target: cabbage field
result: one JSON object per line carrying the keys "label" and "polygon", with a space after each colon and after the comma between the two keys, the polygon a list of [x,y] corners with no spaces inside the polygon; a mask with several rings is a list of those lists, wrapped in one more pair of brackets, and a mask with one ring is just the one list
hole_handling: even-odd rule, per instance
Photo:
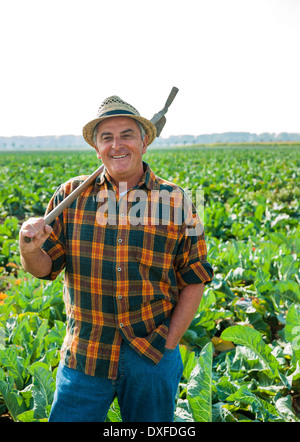
{"label": "cabbage field", "polygon": [[[202,146],[150,149],[144,157],[156,174],[180,185],[189,192],[193,200],[200,188],[204,194],[204,209],[198,208],[204,221],[208,251],[208,259],[215,271],[214,281],[207,286],[196,316],[181,341],[181,352],[184,364],[184,370],[177,394],[175,420],[179,422],[245,422],[249,421],[272,422],[300,422],[300,203],[300,144],[280,145],[258,144],[252,145]],[[0,422],[9,419],[16,421],[47,421],[52,403],[60,348],[65,334],[65,312],[62,297],[62,277],[51,283],[35,279],[21,269],[17,237],[21,222],[31,215],[42,215],[51,196],[59,184],[73,176],[89,174],[98,167],[96,154],[92,151],[0,152]],[[114,422],[122,420],[116,399],[109,410],[107,421]]]}

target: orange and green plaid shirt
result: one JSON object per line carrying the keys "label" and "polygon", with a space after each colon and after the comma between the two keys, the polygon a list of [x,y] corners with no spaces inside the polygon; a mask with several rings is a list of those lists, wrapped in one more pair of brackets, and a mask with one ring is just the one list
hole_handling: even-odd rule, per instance
{"label": "orange and green plaid shirt", "polygon": [[[177,186],[156,176],[148,165],[144,162],[144,176],[140,183],[122,196],[108,174],[106,170],[51,224],[53,231],[42,247],[52,259],[52,273],[43,279],[54,280],[65,268],[63,296],[66,308],[67,330],[61,353],[62,362],[69,367],[91,375],[116,379],[121,342],[124,338],[140,355],[157,364],[163,355],[168,331],[169,320],[182,288],[189,284],[208,283],[213,279],[213,269],[207,261],[207,252],[202,224],[192,204],[192,226],[187,227],[186,209],[181,211],[183,190]],[[78,176],[60,186],[52,198],[47,209],[47,214],[87,178]],[[191,235],[187,233],[192,227],[195,232]]]}

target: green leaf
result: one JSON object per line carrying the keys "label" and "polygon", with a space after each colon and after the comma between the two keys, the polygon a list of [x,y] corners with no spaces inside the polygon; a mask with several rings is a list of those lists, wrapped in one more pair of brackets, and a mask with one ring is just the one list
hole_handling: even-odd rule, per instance
{"label": "green leaf", "polygon": [[175,422],[194,422],[190,405],[187,399],[183,399],[185,400],[179,398],[177,401],[177,407],[175,411]]}
{"label": "green leaf", "polygon": [[258,358],[257,354],[248,347],[244,346],[237,346],[231,368],[239,372],[249,372],[254,370],[257,371],[262,371],[266,369],[266,365]]}
{"label": "green leaf", "polygon": [[17,390],[13,389],[13,383],[11,382],[7,382],[3,380],[0,380],[0,392],[3,397],[5,404],[11,415],[14,421],[17,421],[17,417],[18,415],[26,410],[26,405],[24,400],[20,394]]}
{"label": "green leaf", "polygon": [[[211,284],[213,290],[215,294],[222,297],[225,295],[226,298],[230,299],[234,299],[235,295],[234,294],[230,288],[227,282],[223,279],[218,279],[215,276]],[[201,303],[200,306],[201,308]]]}
{"label": "green leaf", "polygon": [[24,377],[23,379],[24,370],[19,360],[16,348],[12,346],[0,351],[0,363],[5,369],[8,374],[13,377],[15,383],[18,390],[22,390],[24,386]]}
{"label": "green leaf", "polygon": [[55,319],[54,324],[54,325],[48,334],[45,339],[47,345],[51,344],[49,343],[55,343],[59,348],[62,344],[66,333],[66,325],[62,321],[56,320]]}
{"label": "green leaf", "polygon": [[40,355],[44,345],[44,337],[47,332],[48,328],[48,321],[44,319],[41,325],[38,330],[32,346],[32,350],[30,360],[32,364]]}
{"label": "green leaf", "polygon": [[299,364],[300,366],[300,361],[297,361],[296,365],[296,369],[287,377],[289,384],[292,385],[294,381],[295,382],[299,380],[300,378],[300,369]]}
{"label": "green leaf", "polygon": [[191,374],[190,379],[187,385],[187,396],[194,420],[197,422],[212,422],[212,367],[213,347],[212,343],[208,343],[202,350],[196,365]]}
{"label": "green leaf", "polygon": [[122,422],[122,419],[119,405],[118,400],[119,399],[115,398],[109,409],[106,419],[106,422]]}
{"label": "green leaf", "polygon": [[300,304],[300,291],[299,284],[292,280],[288,280],[286,281],[279,281],[276,285],[273,290],[274,292],[278,292],[281,296],[286,298],[295,303]]}
{"label": "green leaf", "polygon": [[245,269],[241,267],[238,267],[233,270],[233,269],[230,270],[225,279],[231,283],[234,284],[239,284],[245,281],[254,281],[255,279],[255,274],[256,274],[253,270],[247,269]]}
{"label": "green leaf", "polygon": [[258,205],[256,209],[255,210],[255,218],[261,222],[263,214],[264,214],[265,210],[265,205]]}
{"label": "green leaf", "polygon": [[246,385],[243,385],[238,391],[228,397],[227,400],[229,402],[236,402],[240,403],[240,407],[245,408],[245,405],[248,405],[251,411],[256,414],[257,419],[261,419],[265,422],[272,421],[284,421],[283,417],[273,405],[263,400],[258,397],[248,389]]}
{"label": "green leaf", "polygon": [[35,421],[34,416],[34,410],[28,410],[24,412],[19,414],[18,415],[17,417],[18,421],[23,422],[33,422]]}
{"label": "green leaf", "polygon": [[294,354],[295,354],[296,360],[300,360],[300,305],[292,304],[289,309],[286,317],[285,334],[287,341],[291,342]]}
{"label": "green leaf", "polygon": [[296,262],[291,255],[290,255],[283,257],[278,263],[279,274],[279,278],[282,280],[292,280],[293,277],[297,271],[296,264]]}
{"label": "green leaf", "polygon": [[48,417],[51,407],[53,400],[55,389],[55,382],[52,375],[47,366],[47,365],[40,362],[35,362],[37,363],[32,364],[29,370],[33,377],[33,381],[32,394],[34,401],[34,418],[38,419],[42,419]]}
{"label": "green leaf", "polygon": [[269,291],[272,290],[273,286],[271,280],[270,282],[271,275],[268,270],[262,267],[259,267],[256,274],[255,286],[260,293],[264,293]]}
{"label": "green leaf", "polygon": [[207,289],[209,290],[205,290],[202,297],[198,310],[199,312],[210,307],[212,304],[216,302],[216,297],[212,289]]}
{"label": "green leaf", "polygon": [[229,380],[227,377],[222,377],[218,383],[216,385],[218,396],[221,401],[225,401],[229,395],[233,394],[234,393],[238,390],[238,387],[234,385],[234,383],[230,381]]}
{"label": "green leaf", "polygon": [[220,402],[213,404],[212,409],[213,422],[237,422],[237,420],[231,412],[225,407],[226,403]]}
{"label": "green leaf", "polygon": [[14,330],[12,338],[12,342],[17,345],[22,346],[28,346],[30,343],[32,338],[31,337],[31,331],[29,323],[28,318],[23,318],[25,319],[21,320],[22,318],[20,314],[19,318],[21,321],[16,327]]}
{"label": "green leaf", "polygon": [[279,413],[285,416],[286,421],[293,422],[299,422],[299,419],[295,416],[294,411],[292,405],[292,400],[291,395],[287,395],[289,396],[283,397],[278,399],[275,404],[277,409]]}
{"label": "green leaf", "polygon": [[196,325],[198,326],[200,325],[204,327],[208,330],[214,329],[215,325],[215,321],[219,320],[220,319],[227,319],[233,316],[233,313],[223,308],[218,309],[212,308],[202,311],[194,318],[198,318]]}
{"label": "green leaf", "polygon": [[13,391],[9,393],[4,397],[5,403],[14,421],[17,421],[17,416],[21,413],[26,410],[26,406],[24,401],[20,394],[15,391]]}
{"label": "green leaf", "polygon": [[34,410],[28,410],[18,415],[17,418],[18,422],[47,422],[48,420],[48,418],[39,419],[35,419],[34,416]]}
{"label": "green leaf", "polygon": [[194,352],[193,351],[189,351],[187,347],[184,345],[180,345],[180,348],[181,356],[184,368],[183,371],[183,377],[188,380],[190,377],[192,371],[196,365],[197,363],[197,359]]}
{"label": "green leaf", "polygon": [[247,326],[236,325],[236,326],[229,327],[223,331],[221,335],[221,339],[228,340],[233,342],[237,344],[243,345],[249,348],[260,358],[273,374],[276,375],[279,365],[276,359],[271,352],[271,348],[266,345],[262,338],[262,335],[258,331]]}

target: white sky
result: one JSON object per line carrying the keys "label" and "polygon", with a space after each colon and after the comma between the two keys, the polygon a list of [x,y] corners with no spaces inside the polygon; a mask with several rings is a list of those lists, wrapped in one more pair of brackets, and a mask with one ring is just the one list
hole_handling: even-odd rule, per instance
{"label": "white sky", "polygon": [[118,95],[135,106],[144,117],[149,118],[162,107],[172,86],[178,86],[179,92],[167,115],[167,123],[162,135],[199,134],[231,131],[268,132],[300,132],[300,0],[68,0],[0,0],[0,136],[25,135],[30,136],[45,135],[80,134],[85,123],[96,116],[97,110],[103,99],[111,95]]}

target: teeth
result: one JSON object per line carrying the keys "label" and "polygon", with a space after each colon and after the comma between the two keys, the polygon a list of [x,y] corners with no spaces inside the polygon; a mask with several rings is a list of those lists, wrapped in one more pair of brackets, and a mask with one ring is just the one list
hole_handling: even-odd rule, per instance
{"label": "teeth", "polygon": [[125,156],[127,155],[115,155],[117,156],[112,156],[114,159],[123,158],[127,157]]}

